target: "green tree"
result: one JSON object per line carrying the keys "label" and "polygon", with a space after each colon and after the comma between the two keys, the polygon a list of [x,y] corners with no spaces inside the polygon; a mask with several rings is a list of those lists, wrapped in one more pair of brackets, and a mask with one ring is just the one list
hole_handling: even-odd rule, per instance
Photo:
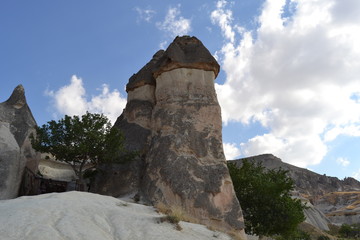
{"label": "green tree", "polygon": [[36,127],[36,137],[32,136],[31,140],[33,148],[38,151],[44,153],[49,153],[53,155],[57,161],[65,162],[72,167],[81,184],[83,181],[83,174],[85,165],[90,164],[95,168],[99,163],[108,162],[121,162],[131,159],[135,156],[135,152],[129,152],[125,149],[124,142],[124,137],[121,131],[116,128],[112,128],[108,118],[102,114],[93,114],[88,112],[81,117],[77,116],[72,117],[65,115],[65,117],[57,121],[52,120],[40,127]]}
{"label": "green tree", "polygon": [[244,160],[240,169],[233,163],[228,163],[229,172],[233,181],[235,191],[241,205],[243,211],[245,222],[245,229],[248,234],[255,234],[261,236],[270,236],[274,235],[289,236],[295,232],[298,224],[304,221],[305,217],[303,211],[307,207],[298,199],[291,198],[291,192],[294,188],[293,180],[287,176],[287,171],[281,169],[275,170],[266,170],[261,164],[257,164]]}

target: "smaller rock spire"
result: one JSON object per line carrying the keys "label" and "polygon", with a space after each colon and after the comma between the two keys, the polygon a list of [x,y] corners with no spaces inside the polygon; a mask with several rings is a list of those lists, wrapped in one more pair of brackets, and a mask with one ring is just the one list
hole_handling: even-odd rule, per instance
{"label": "smaller rock spire", "polygon": [[12,94],[6,102],[7,103],[17,109],[19,109],[23,107],[23,106],[27,104],[26,100],[24,87],[20,84],[14,90]]}

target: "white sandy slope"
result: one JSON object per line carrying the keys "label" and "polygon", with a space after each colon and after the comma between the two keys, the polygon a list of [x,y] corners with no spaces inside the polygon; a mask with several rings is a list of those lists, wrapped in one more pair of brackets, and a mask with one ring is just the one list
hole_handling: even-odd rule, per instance
{"label": "white sandy slope", "polygon": [[174,225],[166,222],[160,223],[161,214],[160,216],[153,207],[145,206],[140,204],[130,203],[116,198],[89,193],[73,192],[44,194],[44,195],[20,197],[16,199],[0,201],[0,240],[7,240],[91,240],[203,240],[207,239],[230,240],[229,236],[222,233],[211,231],[202,225],[180,222],[181,231],[176,230]]}

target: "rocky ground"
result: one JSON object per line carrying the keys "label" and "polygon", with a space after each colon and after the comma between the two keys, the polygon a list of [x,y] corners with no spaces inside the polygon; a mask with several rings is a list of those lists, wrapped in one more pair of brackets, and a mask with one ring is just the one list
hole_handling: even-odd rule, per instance
{"label": "rocky ground", "polygon": [[202,225],[179,221],[178,225],[167,221],[165,215],[160,214],[152,207],[142,205],[106,196],[83,192],[67,192],[65,193],[54,193],[35,196],[30,196],[22,197],[10,200],[0,200],[0,239],[15,240],[25,239],[30,240],[46,239],[59,240],[67,239],[88,240],[111,240],[115,239],[148,240],[166,240],[170,239],[175,240],[204,240],[208,239],[229,240],[232,238],[224,233],[213,231]]}

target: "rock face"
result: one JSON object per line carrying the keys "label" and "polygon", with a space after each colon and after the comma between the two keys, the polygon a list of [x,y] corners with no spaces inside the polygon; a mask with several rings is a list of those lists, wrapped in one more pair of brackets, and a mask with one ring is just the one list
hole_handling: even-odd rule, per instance
{"label": "rock face", "polygon": [[[116,163],[106,164],[100,164],[97,168],[97,173],[95,178],[91,180],[90,192],[92,192],[104,195],[119,196],[124,196],[130,193],[138,192],[139,190],[140,180],[141,176],[140,175],[143,171],[143,162],[139,159],[137,160],[128,162],[120,164]],[[115,183],[121,183],[119,184],[113,184]]]}
{"label": "rock face", "polygon": [[245,238],[243,219],[241,209],[234,192],[232,182],[228,172],[222,146],[221,112],[214,87],[214,81],[219,71],[219,65],[209,52],[197,38],[185,36],[176,38],[165,51],[158,51],[149,62],[136,74],[131,77],[127,85],[128,101],[126,108],[115,124],[119,128],[125,133],[128,149],[140,151],[144,165],[140,180],[140,192],[142,196],[154,204],[163,204],[171,208],[175,207],[180,208],[191,218],[197,219],[200,223],[223,230],[236,230],[240,237]]}
{"label": "rock face", "polygon": [[17,86],[8,100],[0,104],[0,199],[8,199],[17,197],[24,169],[26,165],[31,171],[36,171],[39,157],[37,153],[32,149],[29,137],[34,130],[36,123],[30,110],[27,104],[23,86]]}
{"label": "rock face", "polygon": [[306,201],[306,206],[309,207],[304,210],[304,214],[306,218],[305,222],[310,224],[315,227],[321,230],[327,231],[331,230],[329,228],[329,225],[331,222],[328,217],[326,217],[324,213],[316,207],[312,205],[309,201]]}

